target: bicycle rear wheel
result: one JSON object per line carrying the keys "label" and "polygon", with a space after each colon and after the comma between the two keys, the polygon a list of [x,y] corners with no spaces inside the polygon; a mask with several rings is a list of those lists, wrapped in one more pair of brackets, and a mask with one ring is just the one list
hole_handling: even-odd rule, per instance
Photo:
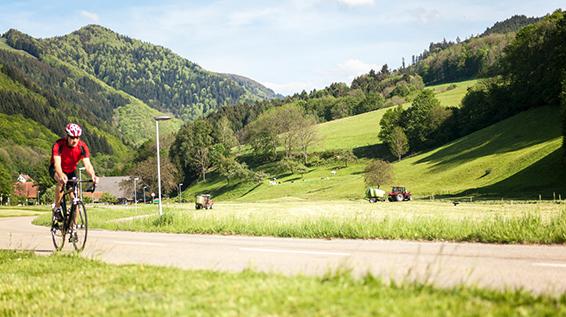
{"label": "bicycle rear wheel", "polygon": [[82,251],[84,248],[86,243],[88,232],[88,222],[86,208],[81,200],[75,205],[73,205],[73,211],[70,215],[75,216],[76,222],[72,231],[73,231],[71,238],[74,248],[78,251]]}

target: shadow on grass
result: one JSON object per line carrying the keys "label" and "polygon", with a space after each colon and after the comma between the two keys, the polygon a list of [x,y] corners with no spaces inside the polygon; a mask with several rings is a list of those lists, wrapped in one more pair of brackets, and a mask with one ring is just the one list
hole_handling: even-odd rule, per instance
{"label": "shadow on grass", "polygon": [[[515,151],[549,141],[561,135],[559,117],[555,113],[560,110],[556,107],[547,106],[526,111],[452,142],[450,145],[419,160],[415,163],[435,163],[432,172],[446,169],[451,166],[459,165],[487,155],[505,153]],[[545,129],[540,128],[544,123]]]}
{"label": "shadow on grass", "polygon": [[355,156],[359,158],[377,159],[390,160],[395,159],[389,152],[386,145],[382,144],[375,144],[371,145],[354,148],[352,151]]}
{"label": "shadow on grass", "polygon": [[566,169],[562,162],[562,149],[558,149],[553,152],[532,165],[505,179],[493,184],[478,188],[469,189],[453,195],[435,195],[436,198],[457,198],[466,196],[468,197],[472,196],[476,199],[483,200],[499,199],[503,198],[523,200],[538,200],[540,194],[542,199],[558,199],[560,194],[563,199],[566,199]]}

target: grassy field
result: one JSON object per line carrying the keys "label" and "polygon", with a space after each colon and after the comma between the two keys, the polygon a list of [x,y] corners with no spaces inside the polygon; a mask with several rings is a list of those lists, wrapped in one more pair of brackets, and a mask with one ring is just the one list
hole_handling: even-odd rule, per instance
{"label": "grassy field", "polygon": [[[561,197],[566,199],[566,173],[560,164],[560,149],[562,141],[559,118],[556,114],[556,109],[552,107],[541,107],[524,112],[508,119],[459,139],[437,149],[406,158],[393,164],[394,176],[392,184],[383,184],[384,188],[399,184],[405,186],[419,198],[435,195],[450,195],[496,198],[538,199],[539,194],[546,200]],[[325,165],[311,168],[305,175],[285,175],[269,174],[278,178],[278,185],[274,186],[267,183],[230,185],[220,177],[211,174],[209,182],[192,185],[184,193],[185,198],[191,199],[196,193],[205,192],[211,193],[220,200],[256,201],[291,197],[320,200],[351,199],[361,199],[364,195],[363,171],[368,160],[361,159],[345,168],[339,163]],[[336,175],[330,174],[334,170]]]}
{"label": "grassy field", "polygon": [[[319,202],[293,199],[286,201],[243,203],[218,203],[213,210],[195,210],[193,204],[171,204],[164,207],[164,217],[158,217],[156,206],[146,206],[142,208],[129,207],[95,208],[89,209],[89,222],[92,228],[115,230],[179,233],[218,234],[312,238],[391,239],[463,241],[495,243],[525,243],[560,244],[566,242],[566,206],[562,204],[545,203],[533,204],[504,202],[480,203],[460,203],[457,207],[449,202],[424,202],[386,203],[370,204],[364,201],[337,201]],[[35,220],[36,224],[47,225],[51,222],[47,214]]]}
{"label": "grassy field", "polygon": [[535,295],[522,291],[492,291],[461,286],[446,290],[412,282],[403,283],[385,282],[372,276],[354,280],[348,273],[330,273],[323,277],[290,277],[246,271],[239,273],[227,273],[204,271],[191,271],[140,265],[115,266],[74,256],[57,255],[46,257],[35,256],[29,253],[0,251],[0,295],[0,316],[62,316],[70,315],[93,316],[111,315],[184,316],[517,316],[556,316],[566,314],[566,296],[554,297],[543,295]]}
{"label": "grassy field", "polygon": [[23,207],[13,206],[2,206],[0,209],[0,218],[5,217],[33,216],[45,214],[50,211],[50,207],[46,206],[32,206],[34,207],[29,206]]}

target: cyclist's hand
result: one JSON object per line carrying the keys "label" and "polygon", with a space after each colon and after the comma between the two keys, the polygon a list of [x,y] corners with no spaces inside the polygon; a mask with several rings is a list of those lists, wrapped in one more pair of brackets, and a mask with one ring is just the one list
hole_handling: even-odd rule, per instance
{"label": "cyclist's hand", "polygon": [[95,176],[91,178],[93,179],[92,180],[95,185],[99,183],[99,177]]}
{"label": "cyclist's hand", "polygon": [[64,185],[68,182],[68,178],[66,174],[63,174],[60,178],[60,182],[63,186]]}

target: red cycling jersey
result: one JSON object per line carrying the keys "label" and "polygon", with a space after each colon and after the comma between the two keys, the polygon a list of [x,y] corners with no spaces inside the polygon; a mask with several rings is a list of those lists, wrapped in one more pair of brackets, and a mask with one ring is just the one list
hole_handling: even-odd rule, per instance
{"label": "red cycling jersey", "polygon": [[71,173],[76,170],[78,162],[84,158],[90,158],[90,152],[87,145],[81,139],[78,143],[77,146],[73,147],[68,146],[66,138],[62,138],[57,141],[53,146],[52,151],[51,161],[51,165],[54,165],[54,156],[61,156],[61,165],[63,173]]}

